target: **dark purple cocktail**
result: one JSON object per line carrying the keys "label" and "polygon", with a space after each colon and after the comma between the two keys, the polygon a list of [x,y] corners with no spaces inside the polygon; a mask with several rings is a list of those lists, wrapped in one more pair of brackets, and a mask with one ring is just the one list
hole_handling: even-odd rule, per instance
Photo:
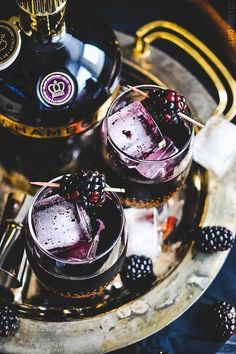
{"label": "dark purple cocktail", "polygon": [[[99,292],[115,277],[120,270],[126,254],[127,238],[122,206],[116,194],[111,192],[105,192],[105,199],[100,207],[87,208],[77,200],[68,200],[59,194],[57,188],[43,187],[36,195],[28,216],[27,250],[29,261],[40,282],[48,289],[65,297],[88,297]],[[60,176],[51,182],[61,181]]]}
{"label": "dark purple cocktail", "polygon": [[135,86],[149,97],[146,98],[131,89],[127,90],[114,100],[102,125],[102,152],[105,162],[105,170],[108,183],[125,189],[125,194],[120,196],[124,205],[128,207],[150,207],[157,206],[166,201],[184,184],[190,168],[192,156],[192,150],[194,133],[192,124],[180,118],[179,112],[192,115],[183,96],[174,91],[164,89],[154,85]]}

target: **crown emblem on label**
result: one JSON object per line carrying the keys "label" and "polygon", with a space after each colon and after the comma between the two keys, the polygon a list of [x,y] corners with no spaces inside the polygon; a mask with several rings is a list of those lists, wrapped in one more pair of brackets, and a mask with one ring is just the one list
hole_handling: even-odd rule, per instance
{"label": "crown emblem on label", "polygon": [[48,86],[48,89],[50,93],[51,93],[53,98],[64,96],[65,92],[65,83],[61,81],[55,80],[54,79],[53,83]]}
{"label": "crown emblem on label", "polygon": [[7,47],[7,41],[3,38],[5,38],[5,34],[1,34],[3,35],[0,35],[0,51],[2,51],[6,49]]}

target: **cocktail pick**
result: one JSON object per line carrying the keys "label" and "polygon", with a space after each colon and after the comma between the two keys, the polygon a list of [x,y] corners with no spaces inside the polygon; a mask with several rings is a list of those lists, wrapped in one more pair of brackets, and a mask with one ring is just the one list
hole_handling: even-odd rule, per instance
{"label": "cocktail pick", "polygon": [[181,112],[180,113],[179,111],[178,116],[192,123],[193,124],[194,124],[201,128],[204,128],[205,125],[199,122],[192,118]]}
{"label": "cocktail pick", "polygon": [[[47,187],[56,188],[60,188],[60,184],[59,183],[49,182],[31,182],[29,183],[36,186]],[[105,189],[105,191],[113,192],[118,193],[125,193],[125,189],[124,188],[120,188],[110,187],[106,186]]]}
{"label": "cocktail pick", "polygon": [[[192,123],[193,124],[197,125],[198,127],[203,128],[204,126],[205,125],[201,123],[190,117],[183,113],[179,112],[180,113],[177,113],[179,117],[180,117]],[[148,94],[135,87],[128,85],[126,85],[128,88],[140,95],[146,98],[150,98]]]}

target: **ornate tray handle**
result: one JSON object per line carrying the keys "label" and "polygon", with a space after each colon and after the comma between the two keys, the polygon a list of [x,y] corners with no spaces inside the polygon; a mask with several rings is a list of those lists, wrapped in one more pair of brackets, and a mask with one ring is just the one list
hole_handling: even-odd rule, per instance
{"label": "ornate tray handle", "polygon": [[[236,113],[236,82],[230,73],[224,65],[208,47],[196,37],[182,27],[174,23],[167,21],[153,21],[141,27],[136,33],[135,46],[133,50],[133,55],[136,57],[147,57],[150,53],[150,46],[152,42],[158,39],[164,39],[178,46],[193,58],[201,67],[211,79],[218,93],[218,104],[212,115],[219,115],[223,114],[227,120],[232,120]],[[221,76],[225,80],[221,81]]]}

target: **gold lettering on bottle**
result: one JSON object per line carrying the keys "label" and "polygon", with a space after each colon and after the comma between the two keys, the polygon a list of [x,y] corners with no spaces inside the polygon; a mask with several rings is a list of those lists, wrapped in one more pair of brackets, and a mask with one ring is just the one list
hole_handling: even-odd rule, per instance
{"label": "gold lettering on bottle", "polygon": [[[17,122],[1,114],[0,115],[0,125],[10,131],[19,135],[32,138],[41,139],[48,139],[68,137],[73,135],[82,133],[86,130],[83,126],[82,122],[78,122],[68,125],[70,126],[54,127],[46,127],[48,128],[28,126],[22,123]],[[91,122],[90,124],[86,126],[87,129],[95,123]]]}
{"label": "gold lettering on bottle", "polygon": [[24,126],[20,126],[17,124],[15,124],[14,127],[15,127],[15,131],[20,134],[27,134],[27,128]]}
{"label": "gold lettering on bottle", "polygon": [[16,134],[27,137],[31,138],[40,139],[50,139],[65,138],[73,135],[80,134],[84,132],[93,126],[104,118],[107,110],[111,102],[118,93],[118,88],[100,108],[97,113],[83,120],[78,121],[70,124],[66,126],[56,127],[36,127],[27,125],[17,121],[4,115],[0,113],[0,125],[4,128]]}
{"label": "gold lettering on bottle", "polygon": [[61,135],[61,130],[60,128],[58,129],[54,129],[56,130],[50,129],[48,129],[47,132],[47,136],[50,137],[60,137]]}
{"label": "gold lettering on bottle", "polygon": [[38,136],[43,137],[43,131],[41,131],[38,129],[33,129],[33,131],[29,134],[34,137],[38,135]]}
{"label": "gold lettering on bottle", "polygon": [[76,128],[74,126],[70,126],[66,128],[66,133],[69,135],[73,135],[77,133]]}

